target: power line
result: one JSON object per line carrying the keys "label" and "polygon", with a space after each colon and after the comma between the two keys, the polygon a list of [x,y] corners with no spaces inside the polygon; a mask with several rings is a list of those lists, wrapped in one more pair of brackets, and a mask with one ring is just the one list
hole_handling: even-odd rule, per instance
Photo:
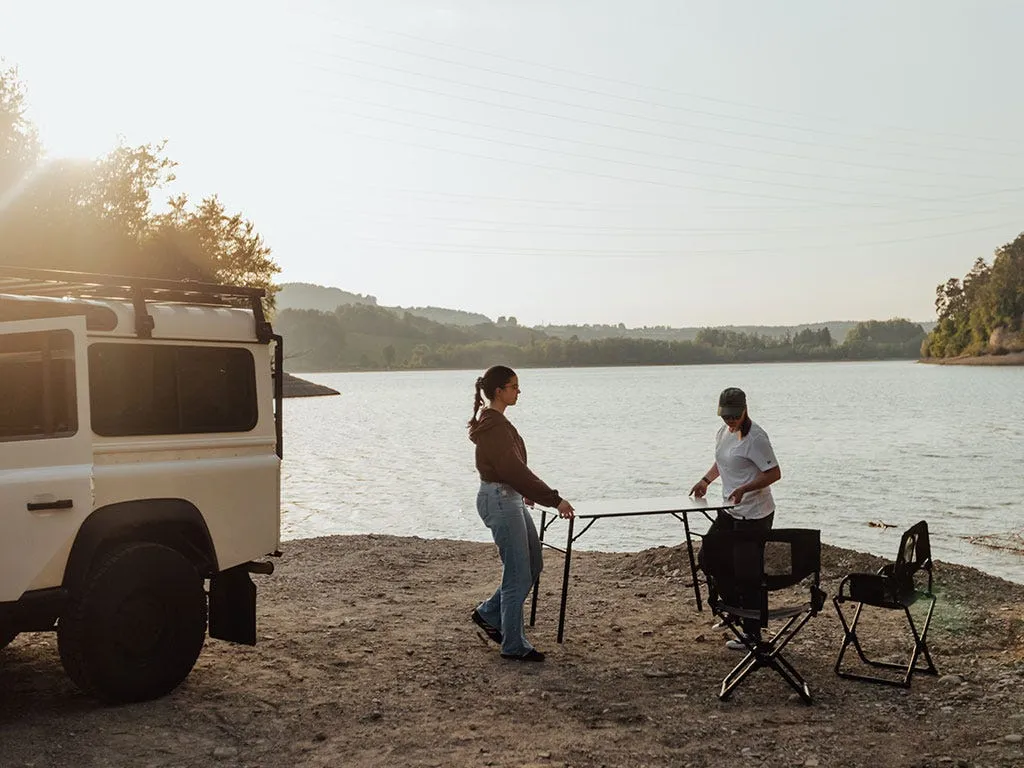
{"label": "power line", "polygon": [[[573,201],[538,198],[523,198],[475,193],[464,193],[366,185],[361,190],[371,190],[391,195],[398,194],[425,201],[444,204],[449,202],[438,198],[451,198],[455,200],[490,201],[530,208],[541,208],[545,210],[562,210],[578,212],[593,211],[615,211],[635,213],[638,207],[652,208],[659,207],[686,206],[688,211],[731,212],[781,212],[802,211],[827,207],[822,204],[810,204],[779,206],[758,205],[754,206],[717,206],[695,205],[690,201],[667,198],[645,199],[637,203],[612,205],[593,205]],[[956,216],[978,213],[996,212],[1019,207],[1015,204],[998,208],[949,215]],[[940,211],[945,209],[923,209],[919,212]],[[361,195],[360,200],[366,199]]]}
{"label": "power line", "polygon": [[[752,124],[842,138],[914,147],[920,144],[891,139],[883,139],[864,137],[843,133],[730,115],[669,104],[577,86],[570,86],[556,82],[467,63],[371,42],[332,32],[334,37],[353,43],[390,52],[403,54],[441,63],[452,65],[551,87],[569,89],[578,92],[671,110]],[[1018,158],[1021,153],[1012,153],[989,150],[981,150],[947,146],[938,146],[934,149],[958,152],[981,152],[998,156]]]}
{"label": "power line", "polygon": [[[341,100],[357,104],[390,110],[437,120],[441,120],[494,130],[504,131],[532,137],[569,143],[621,152],[627,152],[662,159],[668,159],[699,164],[797,176],[804,178],[836,180],[834,175],[777,169],[771,169],[743,164],[697,158],[667,153],[655,152],[559,136],[448,116],[343,96],[331,96],[334,101]],[[673,169],[680,173],[753,183],[801,189],[809,189],[804,186],[771,181],[697,173],[680,169]],[[889,185],[894,183],[926,189],[943,188],[947,185],[933,184],[915,184],[887,181]],[[815,187],[815,191],[830,191],[842,194],[865,194],[854,190],[843,190]],[[877,183],[871,179],[852,179],[858,183]],[[902,196],[882,193],[896,199],[909,199]],[[482,140],[492,141],[481,136]]]}
{"label": "power line", "polygon": [[[391,29],[384,29],[354,22],[347,22],[364,29],[417,41],[440,47],[489,57],[509,62],[615,84],[678,96],[771,113],[844,124],[846,120],[828,116],[818,116],[787,110],[741,102],[627,80],[614,78],[509,56],[439,41]],[[927,136],[937,136],[975,141],[1002,142],[1016,144],[1022,144],[1020,140],[1005,137],[1001,138],[962,135],[945,132],[925,131],[906,127],[880,124],[879,128],[909,132]],[[867,137],[858,137],[868,140],[874,140]]]}
{"label": "power line", "polygon": [[[418,222],[442,222],[460,225],[497,225],[492,227],[453,226],[446,229],[461,231],[507,233],[525,233],[531,230],[555,230],[557,234],[591,234],[609,236],[736,235],[764,235],[798,233],[817,231],[847,231],[881,227],[901,227],[965,217],[1003,214],[1008,208],[955,213],[916,219],[890,221],[808,225],[796,227],[761,227],[755,228],[731,227],[726,229],[637,227],[617,227],[542,223],[534,221],[511,221],[416,214],[417,221],[410,221],[406,214],[352,209],[340,209],[367,218],[377,218],[389,221],[400,220],[406,225],[417,226],[429,226]],[[331,215],[335,218],[339,208],[332,208]]]}
{"label": "power line", "polygon": [[[834,248],[836,244],[809,244],[770,248],[735,248],[697,249],[682,247],[673,249],[645,250],[626,248],[614,251],[480,245],[466,243],[450,244],[431,242],[401,241],[354,235],[350,239],[391,246],[396,246],[400,249],[454,254],[523,255],[552,255],[572,257],[595,258],[601,257],[627,259],[642,258],[681,257],[689,255],[736,255],[778,253],[785,251]],[[1011,228],[1017,225],[1013,221],[998,224],[961,230],[902,238],[846,243],[841,243],[842,247],[872,247],[943,238]]]}
{"label": "power line", "polygon": [[[679,142],[697,143],[739,151],[824,163],[878,170],[969,178],[999,179],[991,176],[947,172],[929,169],[883,166],[853,161],[803,155],[760,148],[751,148],[704,139],[686,138],[652,131],[534,110],[527,107],[518,107],[377,78],[364,74],[342,71],[319,65],[307,65],[325,72],[463,101],[508,110],[532,114],[555,119],[627,132],[659,137]],[[513,96],[538,102],[553,104],[667,125],[728,134],[747,138],[793,144],[831,150],[860,151],[855,148],[753,134],[726,128],[705,126],[601,108],[502,89],[483,86],[338,54],[328,54],[332,58],[339,59],[362,65],[473,89]],[[904,153],[886,153],[918,160],[945,163],[951,159]]]}
{"label": "power line", "polygon": [[[749,183],[759,183],[821,193],[822,189],[778,182],[760,182],[733,177],[714,176],[673,168],[666,168],[644,163],[596,157],[596,156],[498,140],[459,132],[418,125],[387,118],[349,113],[354,116],[369,120],[387,123],[416,130],[424,130],[460,138],[465,138],[535,151],[547,152],[564,156],[664,172],[680,173],[688,175]],[[930,198],[907,196],[883,195],[895,200],[923,202],[935,202],[1023,191],[1024,187],[1014,187],[977,193],[971,193],[950,198]],[[712,193],[739,195],[769,199],[805,202],[803,198],[794,198],[758,193],[749,193],[689,185],[671,185],[680,188]],[[642,181],[638,179],[628,179],[576,169],[570,172],[597,175],[623,180]],[[845,192],[841,190],[823,190],[840,194],[865,195],[867,192]],[[519,162],[503,158],[487,157],[506,162]],[[647,183],[657,183],[650,180],[641,180]],[[411,146],[421,146],[412,142]],[[458,152],[462,154],[474,155],[470,153]],[[441,151],[456,151],[445,149]],[[558,169],[565,171],[570,169]]]}

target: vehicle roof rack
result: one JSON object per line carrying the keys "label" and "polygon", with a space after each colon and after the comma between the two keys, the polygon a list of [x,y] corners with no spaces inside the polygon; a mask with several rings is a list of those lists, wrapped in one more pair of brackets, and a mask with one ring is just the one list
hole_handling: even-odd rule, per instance
{"label": "vehicle roof rack", "polygon": [[231,304],[230,300],[246,299],[254,315],[257,340],[268,344],[272,335],[272,329],[265,316],[262,299],[267,295],[264,288],[214,284],[190,280],[176,280],[110,275],[68,271],[0,266],[0,293],[21,295],[129,300],[135,308],[136,332],[140,338],[151,338],[155,320],[147,311],[146,301],[175,302],[203,305],[224,306]]}

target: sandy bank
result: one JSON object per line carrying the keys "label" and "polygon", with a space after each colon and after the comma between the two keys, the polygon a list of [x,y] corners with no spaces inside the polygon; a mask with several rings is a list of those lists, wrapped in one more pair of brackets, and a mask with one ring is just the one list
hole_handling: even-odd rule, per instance
{"label": "sandy bank", "polygon": [[[1024,588],[960,566],[938,564],[936,572],[940,599],[929,642],[942,677],[916,679],[910,692],[838,679],[831,671],[842,633],[831,604],[799,634],[787,653],[808,679],[816,701],[810,708],[796,702],[775,672],[760,670],[725,704],[716,698],[719,681],[741,656],[725,649],[708,613],[696,613],[678,549],[660,548],[633,554],[579,552],[574,559],[567,642],[560,647],[554,641],[560,555],[548,552],[538,625],[528,634],[550,656],[544,664],[522,665],[500,660],[496,647],[479,639],[468,613],[496,584],[499,568],[494,546],[476,543],[357,535],[288,542],[276,575],[260,578],[260,643],[252,649],[209,640],[194,673],[176,693],[154,703],[106,709],[77,693],[63,675],[51,635],[22,635],[0,655],[0,765],[5,766],[683,766],[870,766],[874,768],[1024,765]],[[827,547],[824,585],[831,595],[844,572],[873,568],[878,558]]]}

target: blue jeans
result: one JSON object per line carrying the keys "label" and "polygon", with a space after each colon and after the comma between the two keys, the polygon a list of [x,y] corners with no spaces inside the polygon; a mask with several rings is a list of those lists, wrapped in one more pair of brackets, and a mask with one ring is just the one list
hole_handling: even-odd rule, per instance
{"label": "blue jeans", "polygon": [[508,655],[524,655],[534,648],[524,635],[523,603],[542,571],[541,546],[535,525],[524,504],[522,496],[507,485],[491,482],[482,482],[477,498],[477,510],[482,520],[491,531],[493,539],[498,548],[503,567],[501,584],[491,597],[477,607],[477,611],[486,622],[501,630],[503,638],[501,653]]}

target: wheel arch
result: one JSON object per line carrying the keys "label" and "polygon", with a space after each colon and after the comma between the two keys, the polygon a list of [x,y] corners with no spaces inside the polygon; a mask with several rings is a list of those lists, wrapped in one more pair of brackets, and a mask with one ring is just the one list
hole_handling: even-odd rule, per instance
{"label": "wheel arch", "polygon": [[202,577],[207,578],[218,572],[216,552],[206,522],[197,507],[187,500],[172,498],[127,501],[111,504],[94,510],[81,525],[71,550],[64,576],[63,586],[70,590],[83,583],[93,562],[112,546],[131,541],[147,541],[167,545],[181,552],[196,568]]}

